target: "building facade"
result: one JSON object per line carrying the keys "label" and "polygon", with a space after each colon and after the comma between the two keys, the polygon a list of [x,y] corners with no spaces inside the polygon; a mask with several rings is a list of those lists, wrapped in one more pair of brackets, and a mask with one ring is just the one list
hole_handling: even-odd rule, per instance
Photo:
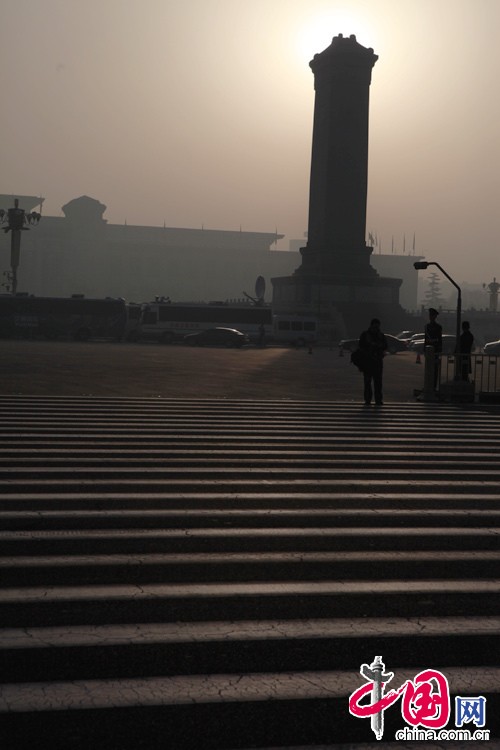
{"label": "building facade", "polygon": [[[237,299],[243,297],[243,291],[253,296],[255,279],[261,274],[267,282],[266,300],[270,303],[272,277],[293,273],[301,261],[300,249],[304,240],[290,240],[288,251],[273,250],[275,242],[284,236],[270,233],[120,225],[109,224],[104,217],[106,207],[97,200],[84,196],[68,202],[63,209],[64,217],[44,216],[39,224],[22,233],[20,265],[18,271],[19,291],[40,296],[67,296],[81,294],[92,297],[122,297],[130,301],[148,301],[157,296],[168,296],[174,301],[203,301]],[[401,301],[406,310],[418,309],[417,276],[412,263],[421,256],[371,254],[370,261],[379,275],[402,278]],[[8,273],[10,261],[10,234],[0,233],[0,273]],[[41,199],[29,196],[19,196],[19,204],[26,212],[38,207]],[[14,197],[0,194],[0,208],[6,210],[14,204]],[[7,291],[8,281],[4,275],[1,280],[4,284],[3,292]]]}
{"label": "building facade", "polygon": [[[243,298],[245,291],[253,296],[255,281],[259,275],[268,280],[274,275],[292,272],[297,262],[297,253],[273,250],[273,246],[283,235],[271,233],[118,225],[108,223],[104,217],[106,206],[93,198],[83,196],[67,203],[63,208],[64,217],[44,216],[38,226],[22,233],[18,291],[41,296],[68,296],[75,294],[96,297],[123,297],[130,301],[148,301],[159,295],[178,301],[205,301]],[[9,234],[0,233],[0,271],[8,272],[10,261]],[[3,201],[13,203],[14,198],[3,196]],[[26,208],[20,195],[20,206]]]}

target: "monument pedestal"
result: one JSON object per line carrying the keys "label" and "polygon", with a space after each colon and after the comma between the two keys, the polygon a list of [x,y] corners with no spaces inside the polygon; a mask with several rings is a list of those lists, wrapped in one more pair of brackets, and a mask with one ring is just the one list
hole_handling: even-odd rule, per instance
{"label": "monument pedestal", "polygon": [[400,279],[382,278],[375,274],[364,277],[344,276],[337,274],[306,274],[301,272],[291,276],[273,278],[273,313],[278,314],[296,314],[316,317],[320,322],[320,339],[327,341],[337,341],[343,338],[354,338],[367,328],[372,318],[376,317],[381,320],[383,330],[394,333],[404,318],[404,312],[399,304],[399,295]]}

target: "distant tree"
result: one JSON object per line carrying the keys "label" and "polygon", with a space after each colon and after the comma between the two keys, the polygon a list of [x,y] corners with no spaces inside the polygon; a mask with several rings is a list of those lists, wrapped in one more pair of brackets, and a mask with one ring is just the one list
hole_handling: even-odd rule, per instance
{"label": "distant tree", "polygon": [[438,308],[443,306],[444,301],[441,295],[441,290],[439,274],[433,271],[427,278],[428,287],[424,294],[424,299],[422,304],[426,307],[433,307]]}

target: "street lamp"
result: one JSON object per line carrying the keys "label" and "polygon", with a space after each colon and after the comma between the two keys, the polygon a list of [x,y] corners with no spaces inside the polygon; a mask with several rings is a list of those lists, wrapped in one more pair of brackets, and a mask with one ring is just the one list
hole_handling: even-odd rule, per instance
{"label": "street lamp", "polygon": [[461,290],[457,283],[446,273],[439,263],[430,261],[419,261],[413,263],[415,270],[425,270],[431,265],[437,266],[443,274],[456,288],[458,292],[457,299],[456,324],[456,346],[455,351],[457,355],[460,353],[460,341],[461,319]]}
{"label": "street lamp", "polygon": [[0,224],[7,224],[3,229],[5,233],[11,232],[11,262],[12,294],[15,295],[17,291],[17,269],[19,265],[20,255],[20,249],[21,231],[26,231],[30,228],[24,224],[35,225],[40,221],[41,213],[33,212],[26,213],[25,210],[19,207],[19,200],[15,198],[14,207],[7,210],[0,209]]}

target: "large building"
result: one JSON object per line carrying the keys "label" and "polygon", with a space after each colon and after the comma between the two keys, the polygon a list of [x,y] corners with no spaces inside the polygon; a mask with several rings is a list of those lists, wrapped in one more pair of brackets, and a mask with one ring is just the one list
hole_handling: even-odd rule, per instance
{"label": "large building", "polygon": [[[243,298],[243,291],[253,296],[256,277],[263,276],[267,282],[273,277],[292,273],[301,263],[300,247],[304,244],[304,240],[290,240],[288,251],[274,250],[275,243],[283,234],[161,227],[118,225],[108,223],[104,217],[106,207],[97,200],[84,196],[66,203],[61,217],[43,216],[39,224],[22,233],[20,261],[18,272],[18,291],[41,296],[69,296],[76,293],[91,296],[119,296],[131,301],[149,301],[158,295],[169,297],[175,301],[204,301]],[[408,310],[417,309],[417,276],[412,263],[421,256],[371,254],[371,263],[382,276],[395,276],[403,280],[401,288],[401,303]],[[10,271],[10,234],[0,233],[0,273]],[[19,205],[27,212],[37,208],[42,199],[30,196],[18,196]],[[0,209],[7,210],[14,205],[15,196],[0,195]],[[272,286],[268,283],[265,300],[270,301]],[[0,279],[6,285],[1,291],[5,292],[8,285],[7,276]]]}
{"label": "large building", "polygon": [[[43,216],[39,224],[22,234],[20,263],[18,271],[18,291],[43,296],[68,296],[76,293],[91,296],[119,296],[131,301],[148,301],[159,295],[176,300],[208,301],[242,298],[246,292],[253,296],[256,277],[263,276],[267,281],[272,276],[292,272],[297,263],[297,253],[273,250],[274,244],[284,236],[272,233],[119,225],[108,223],[104,217],[106,206],[92,198],[83,196],[67,203],[62,209],[64,217]],[[0,271],[8,272],[10,263],[10,235],[2,232],[0,238]],[[27,211],[35,207],[37,199],[19,195],[19,205]],[[6,210],[14,204],[14,196],[0,196],[0,208]]]}

